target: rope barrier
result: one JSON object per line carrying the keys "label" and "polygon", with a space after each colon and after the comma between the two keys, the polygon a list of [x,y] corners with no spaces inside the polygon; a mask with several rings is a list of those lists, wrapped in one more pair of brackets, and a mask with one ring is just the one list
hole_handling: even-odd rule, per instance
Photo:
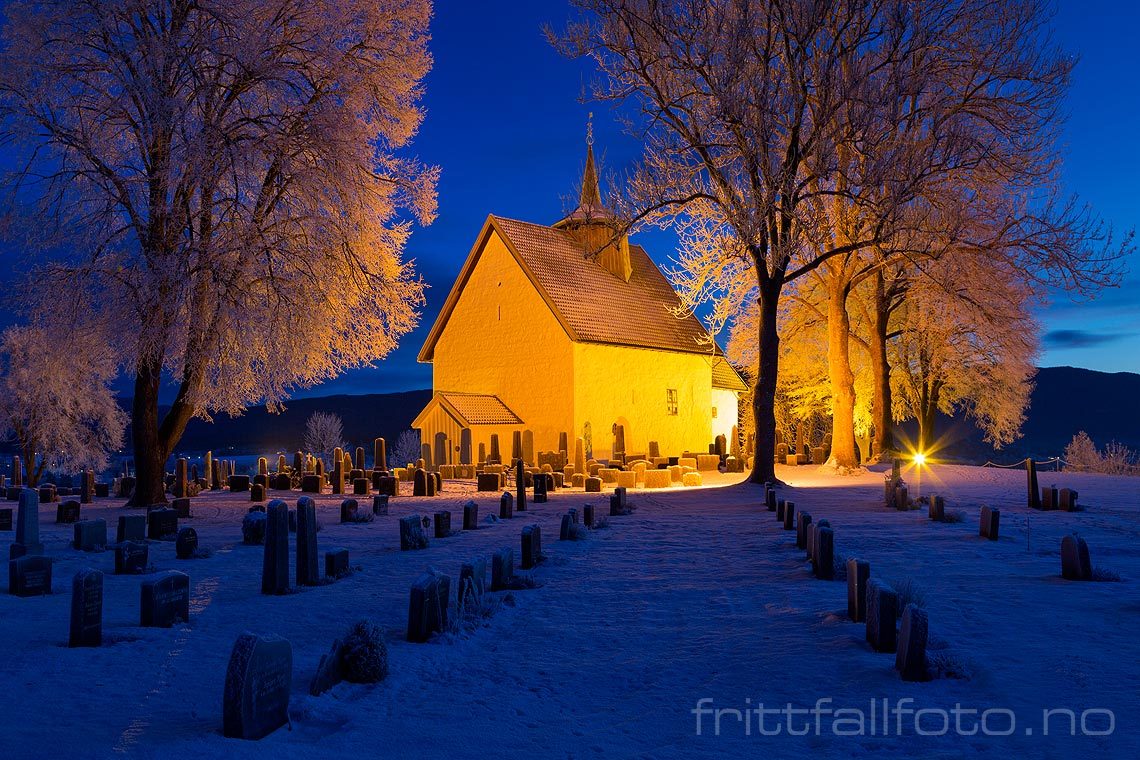
{"label": "rope barrier", "polygon": [[[1035,466],[1054,465],[1055,469],[1059,471],[1062,466],[1066,467],[1070,465],[1058,456],[1040,461],[1034,461]],[[1023,460],[1017,463],[1006,465],[996,463],[989,461],[982,465],[984,467],[993,467],[1005,469],[1019,469],[1025,467],[1025,461]]]}

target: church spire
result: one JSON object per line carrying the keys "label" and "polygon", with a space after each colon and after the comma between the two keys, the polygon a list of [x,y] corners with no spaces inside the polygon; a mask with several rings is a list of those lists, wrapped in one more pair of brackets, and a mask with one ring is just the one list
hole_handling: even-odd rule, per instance
{"label": "church spire", "polygon": [[579,206],[580,210],[587,210],[600,209],[602,203],[599,183],[596,171],[594,157],[592,148],[594,140],[593,134],[592,111],[588,119],[586,140],[587,148],[587,155],[581,190]]}

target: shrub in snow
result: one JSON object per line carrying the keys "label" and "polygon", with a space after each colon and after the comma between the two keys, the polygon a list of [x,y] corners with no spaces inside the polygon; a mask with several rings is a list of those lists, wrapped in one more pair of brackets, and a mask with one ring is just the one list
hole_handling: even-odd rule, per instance
{"label": "shrub in snow", "polygon": [[899,581],[896,581],[891,584],[898,598],[897,611],[900,617],[902,612],[908,604],[913,604],[919,608],[925,608],[925,593],[912,578],[906,578]]}
{"label": "shrub in snow", "polygon": [[245,515],[242,525],[243,543],[248,544],[260,544],[264,543],[266,528],[267,515],[263,512],[253,512]]}
{"label": "shrub in snow", "polygon": [[973,667],[968,662],[945,652],[932,655],[928,654],[927,663],[928,674],[933,679],[944,678],[962,680],[971,680]]}
{"label": "shrub in snow", "polygon": [[1101,582],[1121,582],[1121,576],[1116,572],[1104,567],[1095,567],[1092,571],[1091,580]]}
{"label": "shrub in snow", "polygon": [[964,522],[966,517],[965,513],[959,510],[950,511],[944,510],[938,522],[954,524]]}
{"label": "shrub in snow", "polygon": [[833,578],[836,580],[845,581],[847,578],[847,563],[848,559],[845,555],[835,554],[833,557]]}
{"label": "shrub in snow", "polygon": [[609,521],[607,516],[600,516],[595,518],[593,530],[603,530],[609,528]]}
{"label": "shrub in snow", "polygon": [[342,651],[342,667],[345,680],[354,683],[376,683],[385,678],[389,672],[387,648],[383,638],[383,632],[380,627],[366,620],[360,620],[352,626],[343,640]]}
{"label": "shrub in snow", "polygon": [[1103,455],[1086,432],[1080,431],[1073,438],[1066,448],[1063,455],[1067,469],[1076,471],[1095,472],[1108,474],[1127,475],[1137,473],[1137,454],[1123,444],[1113,441],[1106,445]]}
{"label": "shrub in snow", "polygon": [[483,625],[503,607],[503,600],[497,596],[485,593],[481,595],[477,594],[472,587],[468,587],[466,592],[453,608],[449,620],[448,626],[449,632],[456,635],[472,632]]}

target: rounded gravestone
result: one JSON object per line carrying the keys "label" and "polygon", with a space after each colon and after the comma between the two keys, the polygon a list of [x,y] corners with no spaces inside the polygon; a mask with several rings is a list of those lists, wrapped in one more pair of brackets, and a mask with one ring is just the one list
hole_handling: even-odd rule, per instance
{"label": "rounded gravestone", "polygon": [[188,527],[184,527],[178,531],[176,539],[176,555],[178,559],[190,559],[194,557],[198,549],[198,537],[195,529]]}
{"label": "rounded gravestone", "polygon": [[265,512],[259,512],[247,513],[243,519],[242,526],[243,543],[251,545],[259,545],[264,543],[267,517]]}

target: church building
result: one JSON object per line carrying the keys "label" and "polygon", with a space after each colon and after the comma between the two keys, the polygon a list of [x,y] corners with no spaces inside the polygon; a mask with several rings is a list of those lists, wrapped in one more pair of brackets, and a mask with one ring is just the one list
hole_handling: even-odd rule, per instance
{"label": "church building", "polygon": [[624,426],[625,453],[646,454],[654,440],[663,456],[706,451],[717,435],[730,436],[738,421],[738,395],[747,388],[700,322],[691,314],[680,314],[681,301],[665,276],[640,246],[630,243],[603,203],[589,139],[579,207],[552,227],[489,215],[419,355],[419,361],[433,364],[433,397],[412,423],[425,443],[434,443],[439,432],[447,436],[447,464],[460,464],[461,430],[470,429],[473,463],[481,443],[489,453],[491,434],[497,434],[503,459],[510,459],[513,432],[530,430],[534,451],[559,451],[560,435],[566,434],[571,457],[576,438],[584,438],[588,457],[612,458],[614,425]]}

